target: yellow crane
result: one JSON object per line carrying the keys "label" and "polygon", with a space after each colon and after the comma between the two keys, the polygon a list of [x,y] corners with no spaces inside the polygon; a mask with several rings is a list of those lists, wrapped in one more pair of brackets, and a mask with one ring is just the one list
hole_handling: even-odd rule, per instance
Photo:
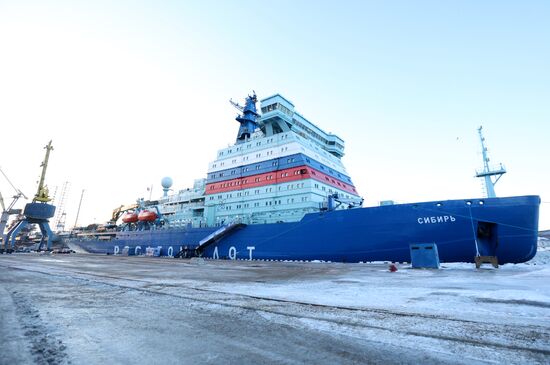
{"label": "yellow crane", "polygon": [[48,187],[44,184],[46,172],[47,170],[50,151],[53,150],[52,142],[50,139],[49,144],[45,146],[46,151],[45,158],[41,165],[42,169],[41,175],[39,183],[37,192],[32,202],[41,202],[45,203],[50,201]]}

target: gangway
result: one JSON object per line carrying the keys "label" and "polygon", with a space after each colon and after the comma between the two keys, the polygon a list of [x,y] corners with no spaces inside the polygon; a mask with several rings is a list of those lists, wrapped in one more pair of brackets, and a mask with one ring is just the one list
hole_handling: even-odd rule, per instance
{"label": "gangway", "polygon": [[246,224],[239,222],[233,222],[223,226],[201,240],[195,250],[198,253],[202,252],[203,249],[212,243],[217,241],[223,237],[231,233],[237,229],[241,228],[246,226]]}

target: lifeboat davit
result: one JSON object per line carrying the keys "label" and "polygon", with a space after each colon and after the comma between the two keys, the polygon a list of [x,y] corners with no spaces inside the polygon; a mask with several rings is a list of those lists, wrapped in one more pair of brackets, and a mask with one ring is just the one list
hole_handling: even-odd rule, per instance
{"label": "lifeboat davit", "polygon": [[134,212],[126,212],[122,217],[122,222],[125,223],[134,223],[138,221],[138,215]]}
{"label": "lifeboat davit", "polygon": [[156,220],[158,216],[157,215],[155,212],[147,210],[144,210],[140,212],[138,216],[138,220],[144,222],[150,222]]}

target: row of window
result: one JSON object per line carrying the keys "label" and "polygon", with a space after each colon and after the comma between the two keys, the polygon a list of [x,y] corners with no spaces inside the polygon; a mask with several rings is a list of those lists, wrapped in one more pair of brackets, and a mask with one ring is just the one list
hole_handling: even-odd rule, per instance
{"label": "row of window", "polygon": [[[346,176],[342,176],[339,172],[335,172],[332,168],[326,167],[322,164],[319,164],[319,168],[323,171],[327,169],[330,175],[336,174],[340,179],[346,180],[351,184],[351,179]],[[223,172],[213,173],[209,174],[211,179],[215,179],[217,177],[223,177],[226,175],[227,171]],[[289,164],[295,162],[296,160],[293,156],[292,158],[288,158],[286,162]],[[261,163],[254,166],[255,170],[259,170],[263,167]],[[241,172],[249,172],[249,166],[241,168]],[[277,166],[280,160],[273,160],[271,166]],[[234,175],[237,173],[237,169],[234,169],[229,172],[229,175]],[[307,163],[311,163],[310,159],[306,157],[305,160]],[[332,182],[336,184],[335,180],[332,178]],[[341,186],[346,187],[343,183]],[[340,185],[339,181],[337,184]]]}
{"label": "row of window", "polygon": [[[221,161],[221,162],[212,164],[212,168],[215,168],[219,165],[221,167],[225,166],[225,161]],[[273,150],[268,150],[270,151],[266,151],[265,155],[268,156],[273,156]],[[249,160],[249,156],[244,156],[241,158],[241,162],[244,162]],[[286,147],[281,147],[280,152],[284,152],[288,151],[288,146],[284,146]],[[255,155],[256,158],[260,158],[262,157],[262,153],[260,152]],[[237,159],[232,159],[230,164],[235,164],[237,163]]]}
{"label": "row of window", "polygon": [[337,143],[334,141],[330,141],[325,138],[317,133],[307,126],[301,123],[295,119],[293,119],[293,123],[305,131],[311,136],[318,140],[323,144],[329,146],[333,146],[337,147],[338,150],[342,151],[344,150],[344,146],[339,143]]}
{"label": "row of window", "polygon": [[[299,183],[295,184],[286,184],[286,190],[300,189],[304,187],[304,183]],[[324,185],[320,187],[318,183],[314,184],[314,188],[331,194],[334,192],[332,188],[328,188]],[[220,201],[224,198],[224,194],[220,194],[216,196],[213,195],[209,197],[209,200],[212,201],[216,199]],[[235,197],[249,196],[249,191],[245,191],[243,192],[237,192]],[[233,192],[225,194],[225,199],[233,198]],[[343,198],[347,198],[348,199],[352,197],[348,194],[346,194],[339,191]],[[265,188],[265,193],[273,192],[273,187]],[[254,195],[259,195],[261,190],[262,189],[254,189]],[[284,186],[279,186],[277,191],[282,191]]]}
{"label": "row of window", "polygon": [[[253,202],[253,207],[267,206],[271,206],[284,205],[285,203],[283,199],[275,200],[269,200],[257,202]],[[226,204],[228,205],[221,205],[217,208],[220,210],[228,210],[248,208],[251,207],[249,203],[240,204],[232,205]],[[304,196],[299,198],[293,198],[286,198],[286,204],[292,204],[296,202],[305,202],[309,201],[309,197]]]}
{"label": "row of window", "polygon": [[[240,179],[233,181],[223,182],[217,185],[213,184],[209,185],[209,190],[214,190],[217,188],[224,188],[236,186],[240,186],[245,185],[249,183],[249,179],[245,178],[246,179]],[[280,177],[282,178],[294,175],[299,175],[307,173],[307,169],[297,169],[291,172],[293,173],[286,172],[280,173]],[[265,176],[255,177],[254,180],[255,183],[268,180],[272,180],[276,174],[271,174]]]}
{"label": "row of window", "polygon": [[329,141],[328,140],[311,129],[305,125],[299,122],[298,120],[294,119],[293,118],[293,123],[302,129],[307,132],[307,134],[322,142],[324,144],[325,144]]}
{"label": "row of window", "polygon": [[[342,187],[345,188],[347,188],[347,185],[344,183],[340,183],[340,181],[336,181],[335,179],[330,178],[326,176],[325,175],[325,180],[332,183]],[[355,188],[353,188],[351,189],[355,192],[356,191]],[[312,172],[315,176],[315,172],[313,171]]]}
{"label": "row of window", "polygon": [[276,110],[281,110],[282,112],[290,117],[292,117],[294,113],[289,109],[285,106],[279,103],[274,103],[261,108],[263,114]]}
{"label": "row of window", "polygon": [[[243,180],[239,180],[227,182],[223,182],[218,185],[217,188],[224,188],[236,186],[240,186],[248,184],[248,178]],[[348,187],[346,184],[329,177],[325,176],[325,180],[330,184],[331,183],[340,187],[344,189],[350,188],[356,193],[356,189],[353,187]],[[262,177],[258,177],[254,178],[254,183],[259,183],[265,180],[265,181],[272,180],[275,174],[266,175],[264,180]],[[307,173],[307,169],[297,169],[293,171],[293,175],[299,175]],[[280,173],[280,177],[283,178],[290,176],[292,176],[292,174],[288,172],[283,172],[285,173]],[[213,184],[208,187],[210,191],[216,190],[216,185]],[[287,185],[287,190],[289,187],[293,188],[294,184]],[[316,175],[316,171],[311,171],[311,175]],[[266,188],[266,192],[271,191],[271,187]],[[242,192],[237,192],[237,196],[241,196]],[[315,188],[319,188],[318,184],[315,184]],[[245,195],[248,195],[248,191],[244,191]],[[283,186],[279,186],[279,192]],[[325,187],[323,185],[322,190],[325,191]],[[256,194],[258,194],[260,190],[256,190]],[[333,189],[329,189],[331,193]],[[301,183],[303,188],[304,183]],[[301,184],[295,184],[298,186]],[[212,197],[209,198],[212,200]]]}
{"label": "row of window", "polygon": [[[331,166],[336,167],[334,163],[329,160],[335,157],[323,150],[320,150],[317,144],[311,144],[311,148],[312,147],[326,158],[330,159],[324,163]],[[212,168],[216,168],[218,166],[224,166],[226,161],[219,161],[212,164]],[[274,155],[272,150],[266,152],[266,156]],[[249,156],[243,156],[241,161],[248,161]],[[284,139],[288,138],[288,134],[284,134],[280,139]],[[234,159],[230,162],[233,164],[237,164],[237,159]],[[288,147],[281,149],[281,152],[287,151]],[[223,151],[219,151],[219,156],[221,156],[225,153]],[[260,153],[255,155],[258,158],[260,158],[262,154]],[[321,158],[315,153],[316,160]],[[273,138],[266,139],[268,142],[273,140]],[[262,144],[260,140],[257,144],[258,146]],[[302,151],[305,151],[304,147],[300,147]],[[237,146],[237,150],[241,149]],[[232,152],[231,148],[228,152]],[[301,139],[297,136],[296,137],[297,139]]]}
{"label": "row of window", "polygon": [[[226,172],[221,172],[217,173],[211,173],[209,178],[213,179],[217,177],[221,177],[225,176]],[[288,158],[286,163],[292,163],[296,161],[295,158]],[[254,166],[255,170],[259,170],[262,168],[262,164],[258,164]],[[274,160],[276,161],[272,161],[271,166],[277,166],[279,160]],[[238,172],[236,171],[238,170],[235,169],[231,170],[229,175],[234,175]],[[248,172],[250,167],[246,167],[242,168],[241,172]],[[306,162],[310,162],[310,160],[306,158]]]}
{"label": "row of window", "polygon": [[[286,186],[280,185],[278,186],[277,191],[290,190],[299,189],[304,188],[304,183],[298,183],[294,184],[287,184],[285,190],[284,187]],[[238,197],[249,196],[250,190],[243,191],[235,192],[235,196]],[[222,200],[224,197],[223,193],[216,196],[212,195],[209,198],[211,201],[215,199]],[[265,193],[269,193],[274,191],[274,187],[270,186],[265,188]],[[225,196],[226,199],[233,198],[233,193],[226,193]],[[259,195],[262,189],[254,189],[254,195]],[[315,184],[316,188],[319,188],[318,184]],[[332,192],[332,190],[329,191]],[[324,191],[324,186],[323,189]]]}
{"label": "row of window", "polygon": [[[229,155],[233,153],[234,152],[238,152],[242,150],[242,146],[240,147],[235,147],[235,149],[232,148],[226,151],[219,151],[218,156],[220,157],[227,153]],[[269,144],[273,142],[275,138],[268,138],[264,140],[265,144]],[[283,140],[288,139],[288,134],[283,134],[279,136],[279,140]],[[262,141],[257,141],[255,146],[260,146],[262,145]],[[248,149],[252,147],[252,143],[248,143],[246,146],[247,150]]]}

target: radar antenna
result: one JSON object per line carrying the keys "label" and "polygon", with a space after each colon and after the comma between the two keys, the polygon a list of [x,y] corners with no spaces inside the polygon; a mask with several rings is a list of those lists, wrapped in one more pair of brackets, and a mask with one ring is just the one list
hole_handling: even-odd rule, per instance
{"label": "radar antenna", "polygon": [[236,102],[234,102],[231,98],[229,101],[235,108],[241,112],[243,112],[244,109],[245,108]]}
{"label": "radar antenna", "polygon": [[258,126],[258,120],[257,120],[260,116],[257,112],[256,107],[257,97],[255,92],[253,90],[253,95],[248,95],[245,101],[245,105],[244,107],[230,99],[230,103],[238,110],[242,113],[237,115],[236,119],[240,124],[238,133],[236,143],[242,143],[250,138],[252,134]]}
{"label": "radar antenna", "polygon": [[[485,146],[485,139],[482,134],[482,125],[478,129],[479,138],[481,143],[483,160],[483,171],[476,171],[476,177],[480,178],[484,178],[486,193],[487,197],[490,198],[496,197],[496,195],[494,187],[495,185],[506,171],[506,170],[502,164],[497,168],[492,168],[488,165],[490,160],[487,153],[488,150]],[[493,182],[492,176],[496,176],[496,178]]]}

